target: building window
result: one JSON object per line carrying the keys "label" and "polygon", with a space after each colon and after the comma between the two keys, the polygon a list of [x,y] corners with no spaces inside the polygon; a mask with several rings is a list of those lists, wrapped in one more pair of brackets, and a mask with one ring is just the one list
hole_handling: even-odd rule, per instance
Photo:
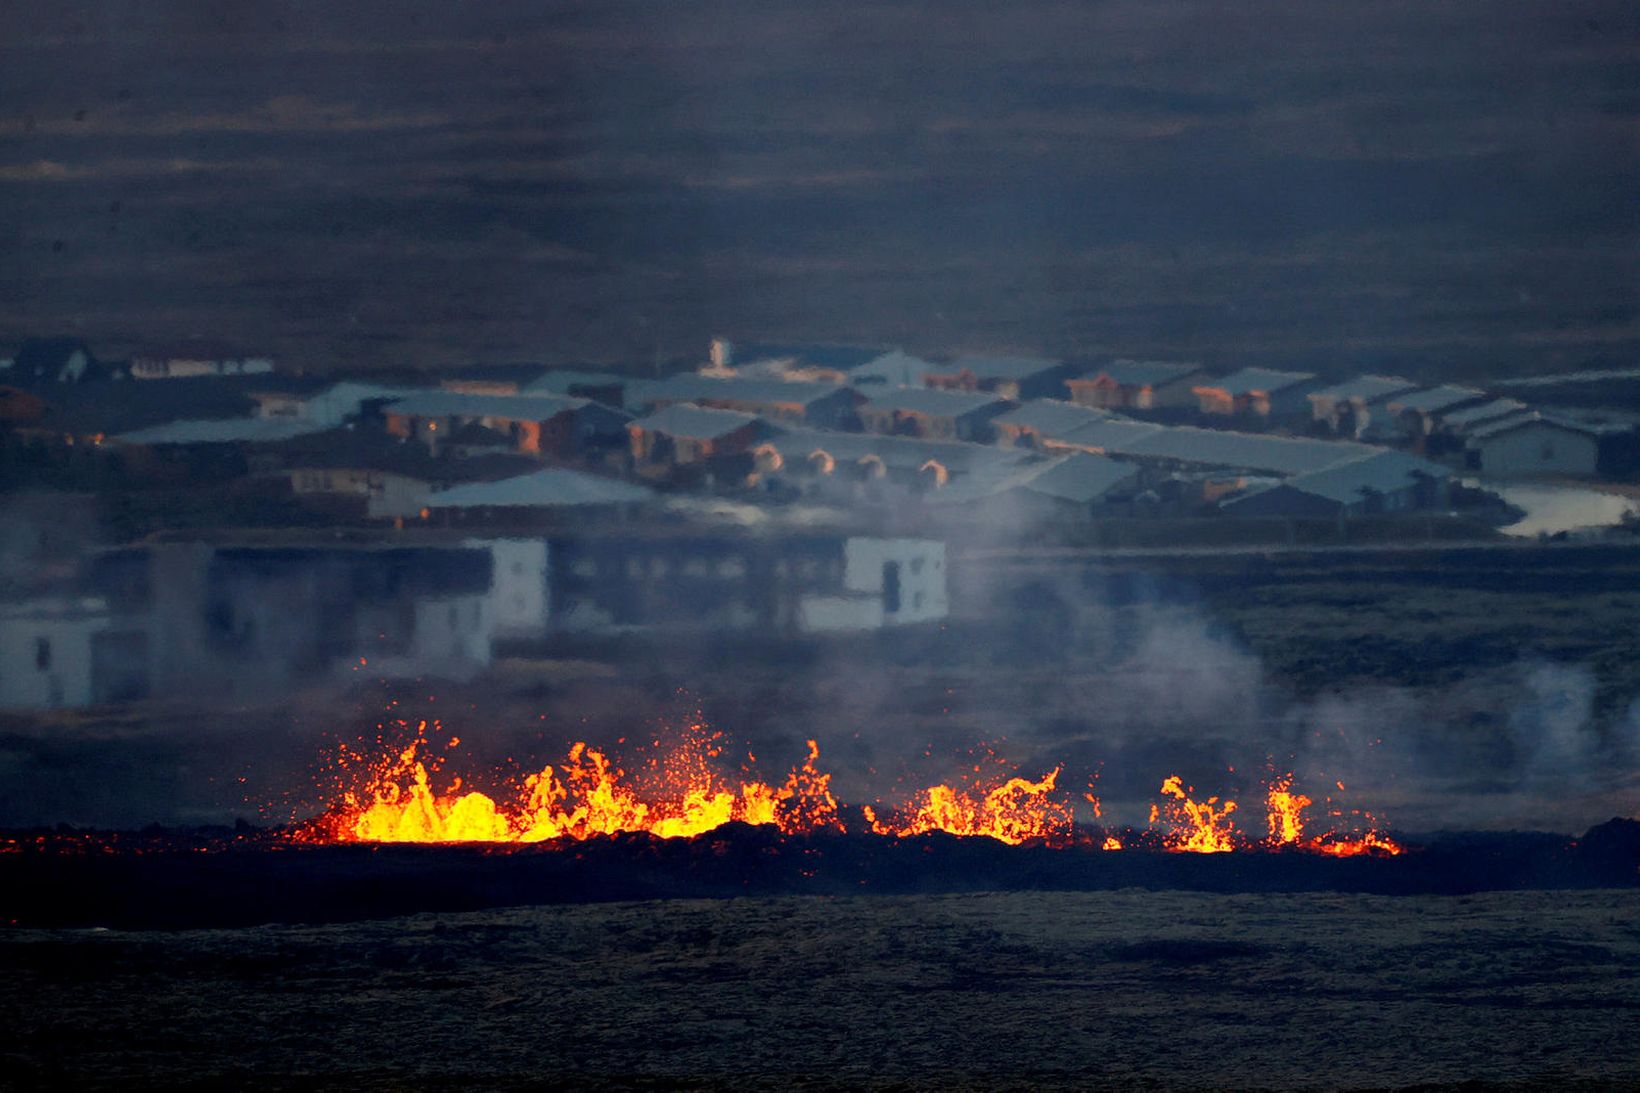
{"label": "building window", "polygon": [[44,637],[37,637],[35,648],[35,661],[38,670],[43,671],[49,670],[52,662],[52,650],[50,638]]}

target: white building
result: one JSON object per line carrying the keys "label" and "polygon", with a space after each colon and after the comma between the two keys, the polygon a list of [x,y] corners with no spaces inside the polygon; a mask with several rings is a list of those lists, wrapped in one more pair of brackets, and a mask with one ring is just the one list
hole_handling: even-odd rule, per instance
{"label": "white building", "polygon": [[344,380],[312,393],[270,391],[256,393],[251,396],[257,404],[256,416],[271,418],[295,418],[328,427],[338,426],[360,414],[368,403],[382,404],[407,398],[416,393],[416,389],[407,387],[391,387]]}
{"label": "white building", "polygon": [[852,537],[845,542],[842,594],[816,594],[805,596],[800,604],[799,628],[809,632],[878,629],[885,627],[944,619],[950,613],[945,568],[945,543],[932,539],[887,539]]}
{"label": "white building", "polygon": [[88,706],[96,701],[94,644],[98,635],[110,630],[111,623],[106,604],[100,599],[35,599],[0,608],[0,709],[46,709]]}
{"label": "white building", "polygon": [[151,351],[134,354],[131,360],[131,374],[134,379],[145,380],[191,377],[263,374],[273,372],[273,360],[263,357],[252,357],[221,350],[190,347],[172,351]]}
{"label": "white building", "polygon": [[1469,468],[1486,475],[1503,478],[1548,475],[1593,476],[1598,471],[1599,441],[1595,432],[1568,422],[1549,419],[1535,413],[1522,417],[1513,417],[1470,430],[1465,448]]}
{"label": "white building", "polygon": [[489,595],[489,612],[495,638],[536,638],[546,634],[550,619],[550,545],[546,539],[514,539],[472,540],[464,545],[488,549],[492,557],[492,571]]}

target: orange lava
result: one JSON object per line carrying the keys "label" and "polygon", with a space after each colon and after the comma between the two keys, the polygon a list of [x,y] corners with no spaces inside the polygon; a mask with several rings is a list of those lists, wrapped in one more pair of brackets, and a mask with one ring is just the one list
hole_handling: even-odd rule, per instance
{"label": "orange lava", "polygon": [[1192,799],[1193,787],[1184,787],[1179,775],[1171,775],[1163,783],[1159,792],[1173,799],[1162,808],[1152,807],[1151,822],[1155,823],[1165,813],[1171,828],[1163,838],[1168,849],[1181,852],[1212,853],[1228,852],[1235,849],[1235,829],[1228,818],[1237,808],[1235,801],[1223,801],[1214,795],[1199,803]]}
{"label": "orange lava", "polygon": [[527,843],[641,832],[664,838],[692,837],[734,821],[756,825],[773,825],[787,835],[842,827],[828,775],[817,770],[818,744],[809,740],[807,758],[778,787],[751,780],[730,788],[717,776],[712,763],[721,753],[717,735],[691,725],[682,744],[652,763],[642,778],[629,775],[598,750],[576,742],[560,769],[549,766],[526,778],[516,798],[501,805],[481,791],[462,792],[459,778],[443,793],[435,792],[422,752],[426,745],[424,722],[415,740],[374,773],[364,791],[351,793],[305,835],[309,841],[444,843],[460,842]]}
{"label": "orange lava", "polygon": [[1275,847],[1291,847],[1335,857],[1350,857],[1371,854],[1394,856],[1405,852],[1402,846],[1376,830],[1370,829],[1355,837],[1331,833],[1304,839],[1304,813],[1313,803],[1310,797],[1292,791],[1292,774],[1287,774],[1275,780],[1269,788],[1267,797],[1269,837],[1266,844]]}
{"label": "orange lava", "polygon": [[1017,776],[993,787],[978,786],[961,789],[944,784],[929,787],[920,794],[901,819],[879,819],[874,808],[863,811],[873,833],[888,836],[913,836],[937,830],[959,836],[986,836],[1015,846],[1029,840],[1068,841],[1074,828],[1070,803],[1051,797],[1061,768],[1056,768],[1036,782]]}
{"label": "orange lava", "polygon": [[[603,750],[577,742],[560,763],[546,766],[490,795],[443,776],[440,769],[459,740],[451,737],[435,755],[422,722],[413,741],[374,763],[364,762],[364,784],[341,794],[332,808],[293,837],[306,842],[527,844],[641,833],[661,838],[690,838],[734,822],[772,827],[789,836],[846,829],[829,774],[820,770],[818,742],[808,740],[806,757],[779,782],[759,780],[747,765],[739,778],[724,774],[722,735],[699,723],[690,725],[675,739],[637,750],[643,762],[629,771]],[[1070,795],[1058,791],[1059,766],[1034,781],[1022,775],[984,777],[978,764],[966,785],[931,785],[898,809],[861,808],[868,831],[879,836],[910,837],[938,831],[961,837],[986,837],[1012,845],[1034,842],[1066,847],[1076,840]],[[1402,854],[1405,849],[1375,827],[1369,814],[1354,832],[1306,833],[1306,814],[1314,801],[1294,788],[1291,773],[1274,779],[1266,789],[1267,837],[1256,842],[1238,832],[1232,822],[1237,803],[1214,796],[1199,801],[1177,774],[1163,780],[1161,805],[1151,805],[1150,824],[1161,825],[1161,846],[1174,852],[1214,853],[1254,849],[1293,851],[1340,857]],[[343,747],[338,766],[350,773],[360,768],[361,755]],[[1123,838],[1104,832],[1098,846],[1105,851],[1123,850]],[[1095,818],[1104,816],[1100,798],[1088,791]]]}

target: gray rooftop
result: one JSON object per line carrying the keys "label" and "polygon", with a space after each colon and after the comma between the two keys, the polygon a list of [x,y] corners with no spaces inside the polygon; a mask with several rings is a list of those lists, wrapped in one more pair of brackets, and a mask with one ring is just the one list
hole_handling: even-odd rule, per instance
{"label": "gray rooftop", "polygon": [[258,418],[244,417],[225,419],[182,420],[140,429],[115,436],[113,440],[120,443],[141,444],[271,443],[326,430],[330,427],[323,423],[287,417]]}
{"label": "gray rooftop", "polygon": [[1021,490],[1075,503],[1092,503],[1117,486],[1138,477],[1138,467],[1101,456],[1076,451],[1044,462],[1038,462],[1000,474],[983,475],[954,484],[930,496],[930,503],[947,504],[963,504],[1017,490]]}
{"label": "gray rooftop", "polygon": [[990,393],[950,391],[941,389],[907,387],[867,393],[867,405],[882,410],[893,410],[939,417],[958,417],[994,405],[1006,405],[1006,401]]}
{"label": "gray rooftop", "polygon": [[1284,475],[1305,474],[1346,460],[1360,458],[1382,450],[1372,446],[1350,442],[1284,437],[1187,427],[1161,428],[1127,442],[1109,446],[1110,452],[1136,457],[1167,459],[1184,463],[1272,472]]}
{"label": "gray rooftop", "polygon": [[824,451],[835,459],[849,461],[875,455],[888,467],[917,469],[932,459],[956,474],[966,474],[994,468],[1014,466],[1029,459],[1029,454],[1020,450],[966,442],[921,440],[917,438],[814,430],[792,430],[771,441],[789,459],[802,459],[817,451]]}
{"label": "gray rooftop", "polygon": [[1268,394],[1284,390],[1297,385],[1313,381],[1315,376],[1309,373],[1281,371],[1250,366],[1216,380],[1206,381],[1199,386],[1224,391],[1232,396],[1237,396],[1257,393]]}
{"label": "gray rooftop", "polygon": [[1485,398],[1485,392],[1472,388],[1443,385],[1398,396],[1389,402],[1389,410],[1398,413],[1408,411],[1431,414]]}
{"label": "gray rooftop", "polygon": [[1366,403],[1375,402],[1387,397],[1413,390],[1418,385],[1404,378],[1376,375],[1362,375],[1332,386],[1313,392],[1308,396],[1312,399],[1331,399],[1335,401],[1359,400]]}
{"label": "gray rooftop", "polygon": [[1448,427],[1462,430],[1501,418],[1527,412],[1531,409],[1526,403],[1510,398],[1499,398],[1475,406],[1442,415],[1442,422]]}
{"label": "gray rooftop", "polygon": [[653,414],[630,423],[629,428],[695,439],[712,439],[729,434],[749,424],[762,421],[757,415],[735,411],[700,407],[682,403],[669,406]]}
{"label": "gray rooftop", "polygon": [[936,366],[935,371],[941,373],[952,373],[966,370],[979,379],[992,380],[1019,380],[1061,367],[1062,362],[1044,358],[1011,356],[961,355],[947,365]]}
{"label": "gray rooftop", "polygon": [[655,496],[652,491],[642,486],[565,469],[554,468],[495,481],[462,485],[431,495],[425,504],[430,508],[508,507],[561,507],[641,503]]}
{"label": "gray rooftop", "polygon": [[1536,411],[1510,416],[1487,422],[1469,430],[1467,434],[1470,440],[1489,439],[1528,426],[1545,426],[1596,438],[1608,431],[1559,416],[1549,416]]}
{"label": "gray rooftop", "polygon": [[1442,465],[1399,451],[1379,450],[1374,454],[1294,477],[1287,482],[1294,489],[1347,504],[1358,502],[1371,493],[1390,493],[1404,488],[1420,478],[1443,479],[1450,476],[1450,470]]}
{"label": "gray rooftop", "polygon": [[518,421],[546,421],[562,413],[576,410],[588,405],[588,400],[564,397],[550,394],[484,395],[439,390],[417,394],[386,405],[385,410],[390,413],[419,417],[487,417]]}
{"label": "gray rooftop", "polygon": [[753,404],[793,404],[804,406],[836,394],[843,389],[833,383],[788,381],[737,377],[716,377],[687,373],[644,385],[640,394],[646,402],[674,401],[687,402],[710,400],[730,400]]}
{"label": "gray rooftop", "polygon": [[994,419],[998,426],[1010,426],[1032,430],[1051,436],[1063,435],[1091,422],[1109,419],[1112,415],[1105,411],[1059,400],[1041,399],[1028,401]]}
{"label": "gray rooftop", "polygon": [[849,383],[886,383],[893,386],[914,386],[922,384],[924,375],[936,370],[934,365],[924,359],[907,354],[898,349],[878,356],[849,370]]}
{"label": "gray rooftop", "polygon": [[1092,420],[1063,435],[1050,438],[1069,446],[1106,450],[1117,450],[1127,444],[1161,430],[1159,425],[1112,416],[1102,420]]}
{"label": "gray rooftop", "polygon": [[1103,376],[1123,386],[1159,386],[1202,371],[1200,363],[1126,359],[1114,360],[1103,366],[1089,370],[1079,377],[1078,381],[1091,381]]}

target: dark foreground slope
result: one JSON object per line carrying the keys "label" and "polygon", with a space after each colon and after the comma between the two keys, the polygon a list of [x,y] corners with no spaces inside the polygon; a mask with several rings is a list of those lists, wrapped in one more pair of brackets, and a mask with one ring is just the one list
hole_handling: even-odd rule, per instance
{"label": "dark foreground slope", "polygon": [[864,835],[783,836],[773,829],[732,825],[690,840],[631,836],[522,848],[467,846],[303,846],[258,833],[220,842],[174,835],[17,840],[0,859],[0,920],[16,925],[171,928],[344,921],[431,911],[466,911],[509,906],[668,898],[1015,891],[1147,889],[1219,892],[1347,892],[1395,895],[1468,893],[1493,890],[1640,887],[1640,821],[1613,819],[1575,840],[1552,834],[1446,835],[1398,857],[1336,859],[1305,853],[1177,854],[1142,848],[1146,835],[1127,833],[1128,851],[1105,852],[1088,845],[1059,849],[935,835],[903,840]]}
{"label": "dark foreground slope", "polygon": [[1610,1089],[1640,1082],[1640,939],[1635,891],[1494,893],[1454,897],[1127,891],[624,902],[419,916],[365,923],[173,932],[0,930],[0,1086],[16,1088],[601,1089],[1393,1088],[1416,1084]]}

